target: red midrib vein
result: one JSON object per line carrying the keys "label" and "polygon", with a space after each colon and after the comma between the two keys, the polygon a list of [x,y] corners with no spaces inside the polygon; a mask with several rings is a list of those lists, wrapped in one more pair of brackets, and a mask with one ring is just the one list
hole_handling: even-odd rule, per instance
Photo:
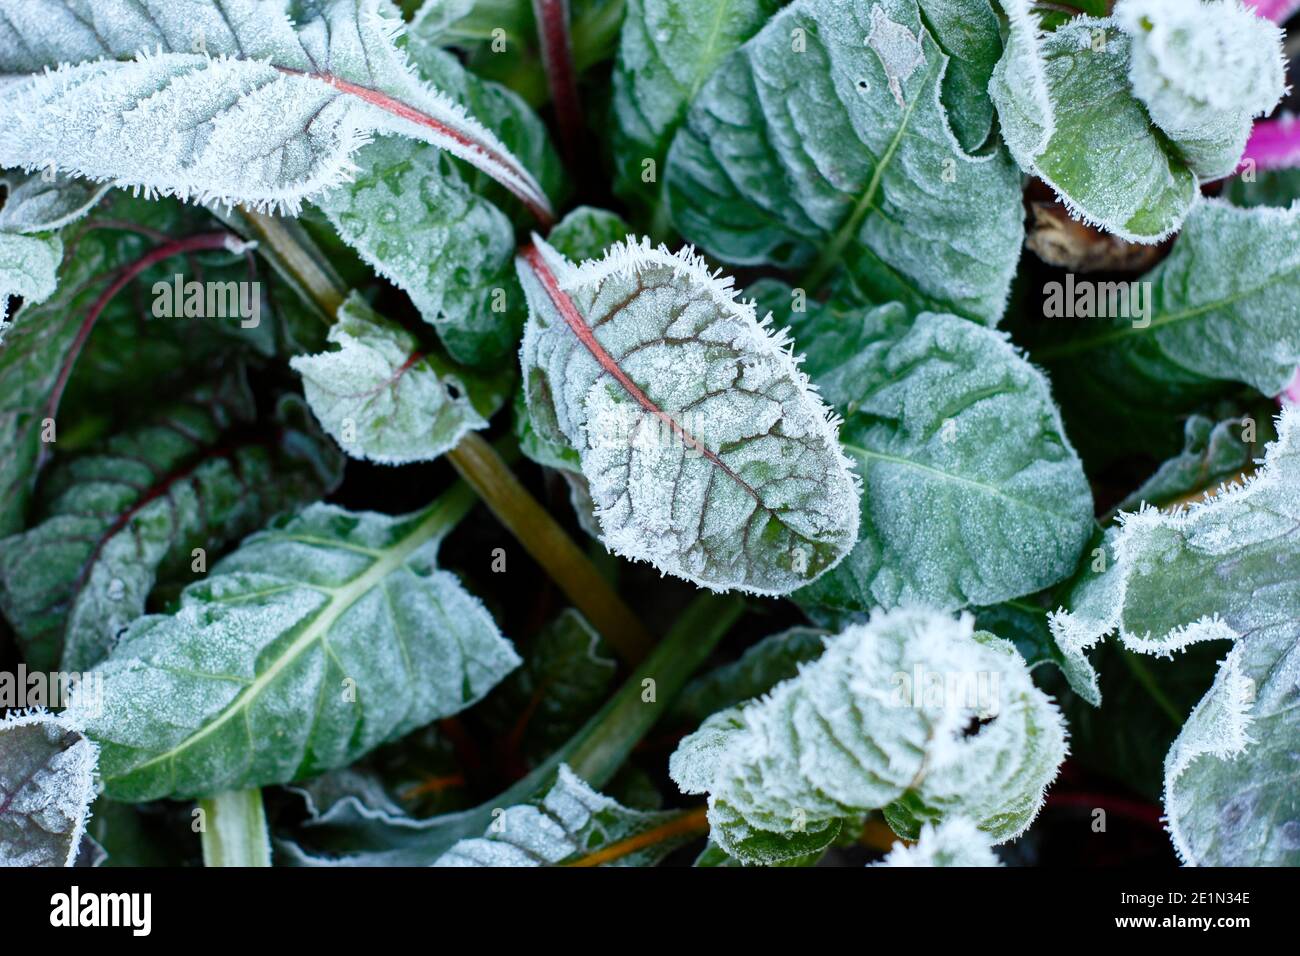
{"label": "red midrib vein", "polygon": [[760,506],[766,508],[754,489],[712,451],[705,446],[671,416],[660,408],[623,370],[598,340],[568,295],[561,289],[555,276],[546,264],[536,246],[530,243],[521,251],[523,256],[573,333],[602,368],[624,388],[640,406],[663,422],[688,446],[696,450],[734,480],[750,494]]}
{"label": "red midrib vein", "polygon": [[[464,133],[437,120],[427,114],[388,94],[348,81],[329,73],[309,72],[282,66],[274,66],[278,71],[287,75],[300,76],[326,83],[343,93],[356,97],[397,117],[430,129],[481,155],[490,163],[509,170],[526,184],[532,177],[513,160]],[[555,222],[547,197],[539,191],[535,192],[513,183],[495,178],[524,204],[541,225],[548,228]]]}

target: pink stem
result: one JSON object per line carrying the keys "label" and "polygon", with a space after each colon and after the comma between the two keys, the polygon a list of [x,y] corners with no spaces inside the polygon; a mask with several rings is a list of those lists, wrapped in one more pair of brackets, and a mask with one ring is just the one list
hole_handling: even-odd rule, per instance
{"label": "pink stem", "polygon": [[578,159],[583,129],[581,108],[572,56],[569,28],[569,9],[567,0],[532,0],[548,83],[566,157],[571,166]]}

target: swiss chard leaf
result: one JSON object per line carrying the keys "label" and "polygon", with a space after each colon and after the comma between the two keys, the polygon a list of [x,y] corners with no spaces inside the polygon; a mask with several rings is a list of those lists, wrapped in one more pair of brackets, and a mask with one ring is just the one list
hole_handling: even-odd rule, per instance
{"label": "swiss chard leaf", "polygon": [[313,430],[301,399],[287,395],[279,404],[275,420],[258,428],[251,396],[238,374],[222,386],[197,392],[189,402],[161,410],[151,423],[115,436],[88,454],[72,458],[56,467],[46,479],[39,524],[0,543],[0,605],[20,638],[29,666],[80,672],[101,661],[121,630],[145,610],[145,602],[158,579],[183,580],[206,568],[207,555],[253,531],[280,509],[315,499],[338,482],[342,460]]}
{"label": "swiss chard leaf", "polygon": [[53,295],[57,282],[57,270],[63,256],[63,244],[57,236],[44,237],[28,236],[0,232],[0,344],[2,344],[5,331],[10,324],[8,314],[10,298],[16,296],[21,297],[25,304],[38,304]]}
{"label": "swiss chard leaf", "polygon": [[0,39],[0,73],[32,75],[7,87],[8,108],[0,121],[0,166],[42,168],[51,163],[78,176],[166,195],[297,211],[302,201],[347,180],[353,155],[374,132],[396,133],[435,145],[481,168],[508,187],[544,220],[550,217],[549,201],[531,173],[493,134],[450,98],[419,79],[394,41],[402,24],[390,0],[328,0],[296,6],[301,20],[292,24],[283,1],[211,0],[144,11],[131,0],[108,0],[85,12],[73,0],[4,0],[0,7],[9,28]]}
{"label": "swiss chard leaf", "polygon": [[[90,672],[103,681],[103,707],[86,718],[87,734],[101,745],[101,772],[108,797],[136,801],[166,796],[187,797],[293,780],[350,763],[376,746],[474,703],[520,662],[484,607],[434,561],[438,544],[473,500],[460,486],[420,513],[397,518],[316,504],[254,536],[216,566],[208,579],[186,587],[176,614],[145,616],[132,623],[108,659]],[[70,712],[85,713],[75,697]]]}
{"label": "swiss chard leaf", "polygon": [[1055,637],[1068,652],[1081,653],[1112,632],[1128,650],[1164,656],[1203,641],[1232,641],[1212,686],[1193,711],[1166,757],[1164,802],[1174,846],[1184,862],[1214,865],[1296,865],[1300,860],[1294,802],[1294,745],[1297,729],[1297,608],[1300,604],[1300,550],[1294,541],[1300,518],[1295,490],[1300,480],[1300,412],[1288,408],[1278,424],[1278,441],[1269,446],[1263,467],[1249,483],[1222,492],[1208,502],[1172,513],[1149,509],[1123,516],[1121,529],[1108,536],[1105,568],[1085,575],[1050,622]]}
{"label": "swiss chard leaf", "polygon": [[575,447],[589,483],[604,542],[611,550],[709,588],[782,595],[812,580],[842,559],[857,534],[857,485],[837,442],[836,424],[791,358],[787,340],[769,335],[749,304],[737,302],[729,281],[721,281],[687,250],[680,255],[634,243],[613,247],[603,260],[576,267],[540,240],[518,263],[531,310],[521,353],[531,423],[543,438]]}
{"label": "swiss chard leaf", "polygon": [[387,464],[398,464],[434,459],[454,447],[467,432],[487,427],[487,419],[505,398],[501,384],[457,369],[437,354],[422,352],[413,336],[372,311],[355,293],[339,308],[338,319],[329,331],[329,341],[339,346],[337,350],[293,358],[289,364],[301,373],[308,402],[325,429],[348,455]]}
{"label": "swiss chard leaf", "polygon": [[[1079,460],[1067,438],[1044,377],[998,333],[953,316],[924,313],[912,320],[898,304],[875,308],[812,305],[790,315],[795,339],[808,349],[804,366],[826,399],[844,418],[839,437],[847,455],[857,460],[864,484],[858,542],[846,561],[795,596],[802,603],[839,614],[916,603],[947,610],[995,603],[1046,588],[1072,573],[1093,526],[1091,494]],[[781,299],[780,286],[764,286],[758,291],[765,302]]]}
{"label": "swiss chard leaf", "polygon": [[[1131,288],[1122,283],[1088,283],[1089,293],[1098,297],[1092,311],[1107,316],[1074,321],[1064,318],[1045,319],[1026,330],[1031,356],[1049,368],[1072,432],[1106,454],[1127,449],[1156,452],[1177,439],[1169,421],[1223,390],[1226,382],[1242,382],[1272,397],[1286,388],[1300,359],[1300,209],[1239,208],[1208,199],[1195,206],[1168,257]],[[1113,293],[1127,293],[1131,304],[1145,298],[1146,306],[1126,319]],[[1065,295],[1070,285],[1057,283],[1048,297]]]}
{"label": "swiss chard leaf", "polygon": [[461,840],[434,862],[435,866],[505,867],[567,865],[599,859],[603,850],[610,859],[593,865],[652,866],[698,833],[688,829],[640,847],[628,842],[657,828],[671,829],[673,822],[685,816],[680,812],[646,812],[629,809],[593,790],[566,765],[560,765],[555,780],[546,793],[535,800],[502,810],[482,838]]}
{"label": "swiss chard leaf", "polygon": [[95,790],[96,747],[83,734],[47,712],[0,718],[0,866],[73,866],[78,854]]}
{"label": "swiss chard leaf", "polygon": [[668,155],[666,189],[674,223],[686,238],[726,262],[809,269],[803,282],[812,292],[841,267],[864,295],[875,301],[900,300],[915,310],[946,311],[993,325],[1001,317],[1024,236],[1019,175],[1004,150],[974,157],[959,148],[940,102],[939,82],[949,61],[923,24],[916,0],[798,0],[772,18],[763,30],[724,61],[697,95]]}
{"label": "swiss chard leaf", "polygon": [[4,169],[0,174],[0,185],[6,186],[7,194],[0,210],[0,231],[28,234],[57,230],[83,217],[105,196],[110,187],[92,184],[79,180],[61,181],[44,173],[29,174]]}
{"label": "swiss chard leaf", "polygon": [[973,621],[917,609],[881,613],[827,641],[825,654],[761,699],[714,715],[680,745],[670,762],[670,773],[685,793],[708,792],[711,839],[741,862],[766,863],[802,856],[832,842],[844,821],[879,808],[906,807],[889,818],[913,839],[922,823],[956,814],[974,820],[992,843],[1015,838],[1033,820],[1065,754],[1065,727],[1052,701],[1034,686],[1023,662],[1008,642],[973,631]]}
{"label": "swiss chard leaf", "polygon": [[978,150],[989,137],[993,125],[994,109],[988,90],[991,77],[1003,51],[998,19],[989,0],[919,0],[923,22],[949,60],[941,85],[941,101],[948,114],[948,120],[961,147],[969,153]]}

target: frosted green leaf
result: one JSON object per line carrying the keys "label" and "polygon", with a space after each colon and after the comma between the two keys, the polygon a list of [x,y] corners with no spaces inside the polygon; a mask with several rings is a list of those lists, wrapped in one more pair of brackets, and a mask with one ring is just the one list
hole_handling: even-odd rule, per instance
{"label": "frosted green leaf", "polygon": [[986,836],[970,821],[961,817],[952,817],[937,825],[925,824],[916,843],[911,846],[896,844],[886,857],[874,866],[897,867],[996,867],[1002,865],[990,847]]}
{"label": "frosted green leaf", "polygon": [[[108,797],[136,802],[167,796],[181,798],[290,781],[351,763],[373,748],[473,704],[520,662],[483,605],[435,562],[439,542],[474,500],[462,485],[417,514],[391,517],[317,503],[257,534],[182,593],[176,614],[140,617],[128,629],[108,659],[90,672],[102,679],[103,707],[86,718],[87,734],[101,746],[100,770]],[[75,696],[70,711],[80,715],[87,710]]]}
{"label": "frosted green leaf", "polygon": [[1144,503],[1160,507],[1171,503],[1180,497],[1234,478],[1250,467],[1255,455],[1255,443],[1246,443],[1242,438],[1245,421],[1240,417],[1216,422],[1202,415],[1192,414],[1184,422],[1184,448],[1179,454],[1166,461],[1137,489],[1116,506],[1115,511],[1137,511]]}
{"label": "frosted green leaf", "polygon": [[548,234],[547,241],[558,252],[571,261],[580,262],[602,258],[610,246],[626,241],[633,231],[621,217],[608,211],[588,206],[580,206],[570,211]]}
{"label": "frosted green leaf", "polygon": [[1300,684],[1300,650],[1296,608],[1300,606],[1300,551],[1295,542],[1300,523],[1300,411],[1288,407],[1278,425],[1279,440],[1268,447],[1263,466],[1247,484],[1223,490],[1209,501],[1170,514],[1149,508],[1122,516],[1120,529],[1108,537],[1106,571],[1085,574],[1050,621],[1054,636],[1063,646],[1081,653],[1112,633],[1131,651],[1166,656],[1202,641],[1232,641],[1213,684],[1186,721],[1165,760],[1165,812],[1175,848],[1183,862],[1219,866],[1300,865],[1300,819],[1295,800],[1295,742],[1300,731],[1296,689]]}
{"label": "frosted green leaf", "polygon": [[418,78],[395,41],[402,29],[399,11],[389,0],[328,0],[295,8],[304,18],[292,24],[284,0],[210,0],[144,9],[134,0],[0,0],[7,28],[0,40],[0,73],[20,76],[6,86],[6,111],[0,118],[0,166],[65,171],[90,180],[203,202],[239,203],[296,213],[303,201],[350,179],[353,155],[375,133],[395,133],[430,143],[488,171],[545,219],[550,203],[532,175],[491,132],[449,97]]}
{"label": "frosted green leaf", "polygon": [[[198,390],[189,400],[158,411],[149,423],[115,436],[89,452],[58,464],[45,479],[38,523],[25,532],[0,541],[0,606],[17,634],[30,667],[82,672],[104,658],[121,631],[142,612],[156,581],[187,581],[206,570],[206,556],[256,530],[278,510],[318,498],[341,478],[341,459],[315,430],[300,398],[282,398],[273,423],[258,429],[251,394],[240,376],[233,376],[223,387]],[[203,568],[193,568],[196,547],[204,553]]]}
{"label": "frosted green leaf", "polygon": [[[846,560],[795,598],[806,605],[842,613],[919,603],[942,610],[995,603],[1045,588],[1072,573],[1093,526],[1091,494],[1080,463],[1065,433],[1045,378],[999,333],[952,316],[923,313],[912,320],[898,303],[874,309],[809,305],[804,313],[790,313],[792,334],[808,354],[803,367],[844,421],[839,436],[845,452],[858,462],[864,485],[858,542]],[[779,301],[779,286],[759,290],[765,301]]]}
{"label": "frosted green leaf", "polygon": [[830,844],[844,821],[874,810],[905,803],[908,817],[920,824],[955,815],[972,819],[991,843],[1018,837],[1034,818],[1065,754],[1065,727],[1052,701],[1035,687],[1023,662],[1008,642],[975,631],[969,615],[956,619],[920,608],[878,613],[827,641],[825,654],[760,699],[711,716],[696,733],[684,739],[670,760],[670,775],[686,793],[707,792],[712,841],[744,863],[769,863],[802,855]]}
{"label": "frosted green leaf", "polygon": [[520,258],[519,269],[531,311],[520,355],[532,425],[543,438],[575,447],[595,505],[603,541],[610,550],[711,589],[782,595],[822,574],[845,556],[857,533],[857,484],[837,441],[836,423],[792,360],[788,339],[770,335],[750,304],[736,301],[730,279],[720,280],[688,249],[677,255],[634,242],[613,247],[603,260],[576,267],[540,240]]}
{"label": "frosted green leaf", "polygon": [[[442,867],[525,867],[561,865],[595,854],[683,816],[681,812],[646,812],[629,809],[593,790],[566,765],[561,764],[555,782],[541,798],[502,810],[482,838],[460,840],[432,864]],[[625,866],[652,866],[696,835],[690,830],[619,855],[602,865]]]}
{"label": "frosted green leaf", "polygon": [[1172,140],[1182,157],[1203,181],[1231,175],[1242,155],[1255,118],[1269,114],[1286,91],[1283,30],[1236,0],[1122,0],[1115,6],[1115,18],[1131,37],[1132,51],[1129,75],[1135,95],[1144,103],[1153,122]]}
{"label": "frosted green leaf", "polygon": [[11,170],[2,170],[0,174],[0,184],[6,187],[7,195],[0,209],[0,232],[32,234],[59,229],[85,216],[103,197],[111,187],[91,184],[79,180],[63,181],[47,181],[47,176],[40,173],[28,174]]}
{"label": "frosted green leaf", "polygon": [[953,131],[963,149],[971,153],[980,148],[988,138],[992,128],[994,109],[988,92],[989,82],[1003,51],[998,19],[989,0],[919,0],[924,21],[939,46],[950,59],[942,81],[941,98]]}
{"label": "frosted green leaf", "polygon": [[842,268],[867,300],[903,302],[915,311],[946,311],[992,325],[1001,317],[1024,237],[1020,177],[1004,150],[971,157],[958,146],[940,101],[939,84],[949,61],[923,24],[916,0],[798,0],[771,19],[761,32],[731,55],[702,87],[670,149],[665,185],[674,222],[686,238],[726,262],[808,270],[801,284],[812,291]]}
{"label": "frosted green leaf", "polygon": [[[1062,647],[1053,637],[1048,622],[1049,608],[1038,602],[1051,598],[1049,591],[1042,596],[1029,597],[975,610],[977,627],[999,635],[1013,643],[1032,671],[1045,661],[1053,664],[1064,677],[1071,691],[1094,707],[1100,706],[1101,698],[1097,670],[1082,652]],[[1090,544],[1098,543],[1102,536],[1097,532]],[[1077,728],[1071,720],[1071,730],[1077,735]],[[1085,560],[1091,560],[1091,555],[1085,555]]]}
{"label": "frosted green leaf", "polygon": [[73,727],[49,713],[37,712],[0,718],[0,867],[72,866],[77,858],[95,789],[96,746]]}
{"label": "frosted green leaf", "polygon": [[1135,97],[1129,83],[1130,40],[1113,20],[1079,17],[1041,37],[1024,0],[1007,0],[1004,5],[1011,15],[1011,34],[990,88],[1001,122],[1005,141],[1023,170],[1048,182],[1072,214],[1128,241],[1158,243],[1178,228],[1197,195],[1197,179],[1167,139],[1153,128],[1143,104]]}
{"label": "frosted green leaf", "polygon": [[689,683],[673,703],[673,714],[687,722],[698,723],[715,712],[763,695],[779,682],[795,677],[801,664],[816,659],[823,651],[827,632],[817,628],[797,626],[766,637],[747,649],[739,659],[721,666]]}
{"label": "frosted green leaf", "polygon": [[38,304],[53,294],[57,284],[57,270],[63,257],[63,244],[57,236],[43,237],[26,236],[0,232],[0,344],[3,344],[4,333],[9,324],[8,313],[10,297],[21,296],[25,303]]}
{"label": "frosted green leaf", "polygon": [[389,465],[434,459],[454,447],[467,432],[487,427],[487,418],[504,397],[498,388],[477,377],[455,370],[444,358],[421,352],[413,336],[374,312],[354,293],[340,308],[338,319],[329,331],[329,343],[340,346],[337,350],[293,358],[289,364],[302,375],[307,400],[322,425],[348,455]]}
{"label": "frosted green leaf", "polygon": [[1065,408],[1072,435],[1086,435],[1089,430],[1106,436],[1103,445],[1149,450],[1172,416],[1187,412],[1230,382],[1242,382],[1271,397],[1286,388],[1300,359],[1300,209],[1237,208],[1216,200],[1203,200],[1194,207],[1168,257],[1134,286],[1144,302],[1142,314],[1123,319],[1111,294],[1128,292],[1125,284],[1096,283],[1097,298],[1107,297],[1109,318],[1057,319],[1035,323],[1029,338],[1031,357],[1049,368],[1056,391]]}
{"label": "frosted green leaf", "polygon": [[[628,0],[613,74],[612,133],[615,190],[628,201],[647,209],[657,221],[663,216],[660,185],[668,149],[691,104],[717,66],[740,45],[752,37],[785,0]],[[646,160],[654,162],[653,170],[647,170]]]}
{"label": "frosted green leaf", "polygon": [[377,272],[407,293],[425,321],[433,325],[453,359],[478,366],[503,356],[516,344],[523,313],[522,297],[513,270],[514,230],[506,216],[468,188],[436,148],[389,136],[362,148],[355,157],[358,171],[353,182],[332,189],[316,200],[342,239],[355,249]]}

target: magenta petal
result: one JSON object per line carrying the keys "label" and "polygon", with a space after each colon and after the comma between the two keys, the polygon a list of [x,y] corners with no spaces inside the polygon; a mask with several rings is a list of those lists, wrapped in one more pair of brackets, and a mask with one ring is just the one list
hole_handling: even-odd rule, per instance
{"label": "magenta petal", "polygon": [[1277,119],[1256,121],[1238,169],[1246,168],[1252,161],[1256,170],[1268,170],[1300,166],[1300,120],[1295,117],[1284,117]]}
{"label": "magenta petal", "polygon": [[1282,23],[1300,8],[1300,0],[1246,0],[1245,6],[1254,8],[1257,14],[1278,23]]}

